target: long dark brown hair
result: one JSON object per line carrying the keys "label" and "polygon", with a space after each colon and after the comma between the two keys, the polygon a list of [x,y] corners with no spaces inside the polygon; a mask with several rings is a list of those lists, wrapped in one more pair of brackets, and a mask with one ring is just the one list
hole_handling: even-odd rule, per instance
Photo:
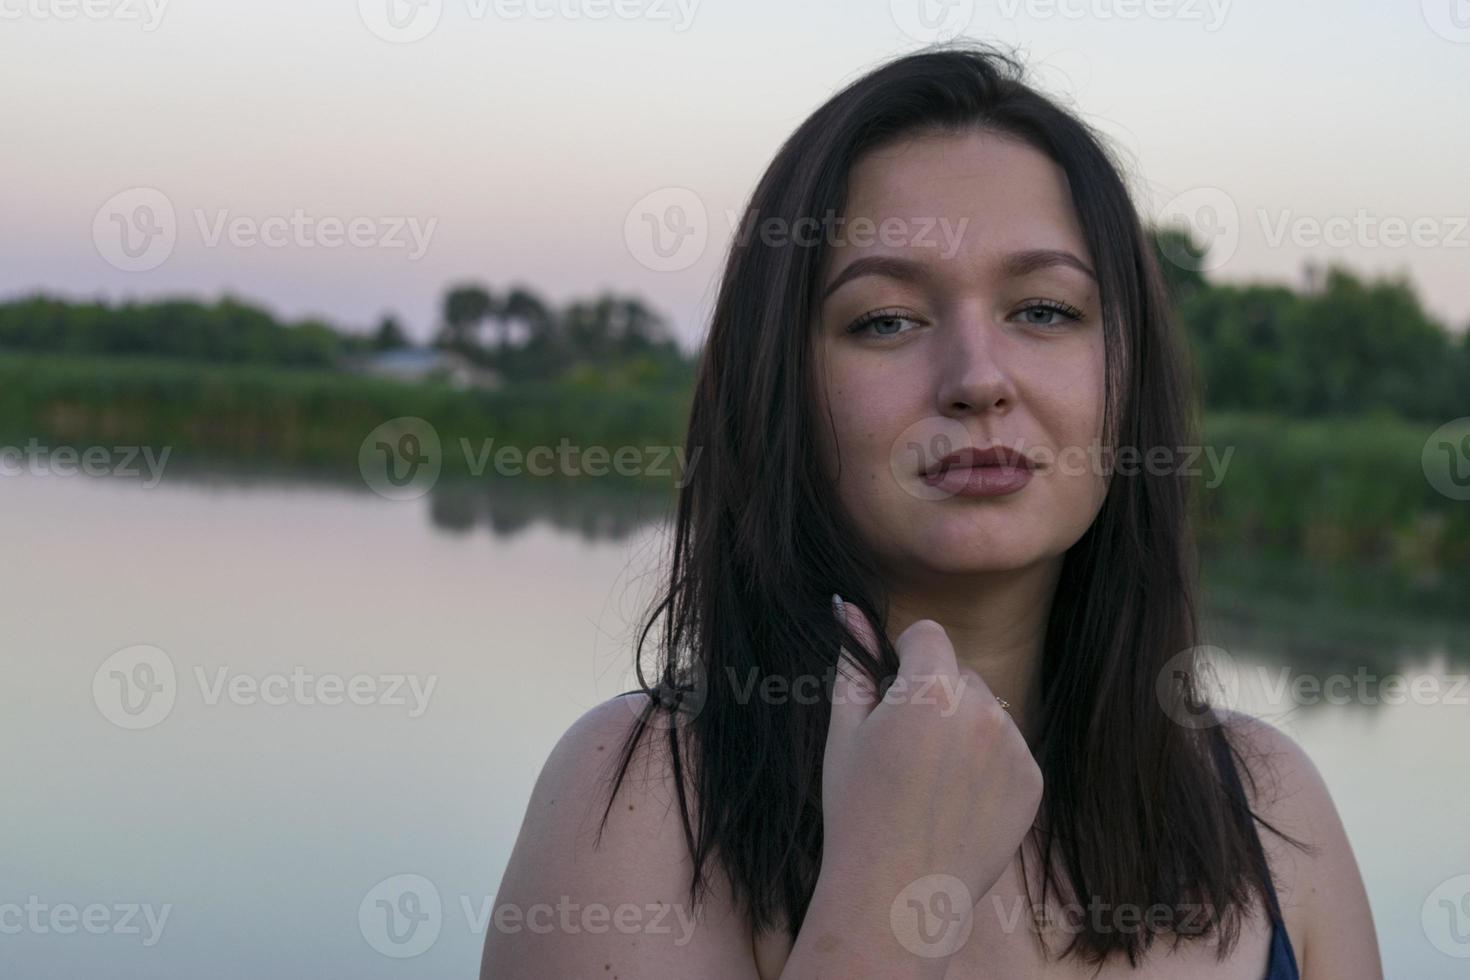
{"label": "long dark brown hair", "polygon": [[[826,695],[799,698],[800,679],[830,678],[841,647],[862,649],[831,613],[833,592],[860,606],[874,623],[881,648],[877,661],[859,654],[860,666],[880,685],[897,671],[898,659],[886,634],[887,602],[881,573],[838,501],[816,439],[827,412],[815,394],[812,337],[825,244],[745,234],[732,243],[698,372],[687,432],[687,451],[701,450],[700,464],[678,497],[666,588],[638,635],[638,678],[650,700],[617,759],[615,796],[644,733],[668,739],[686,840],[692,856],[691,901],[701,900],[711,862],[718,862],[754,929],[799,932],[822,860],[822,758],[831,702]],[[1046,633],[1034,751],[1046,783],[1033,834],[1044,869],[1041,904],[1052,886],[1070,902],[1205,909],[1196,937],[1218,933],[1222,960],[1239,937],[1237,915],[1272,883],[1253,857],[1251,811],[1240,795],[1229,792],[1218,754],[1225,727],[1180,725],[1162,705],[1155,682],[1173,657],[1198,645],[1191,483],[1182,467],[1166,474],[1151,466],[1135,474],[1115,473],[1095,522],[1066,554]],[[1105,445],[1172,448],[1199,445],[1193,373],[1177,333],[1153,251],[1113,158],[1090,127],[1027,84],[1017,59],[981,44],[938,46],[889,61],[849,85],[811,114],[781,147],[748,203],[742,228],[777,218],[784,228],[843,211],[851,167],[865,152],[923,131],[992,131],[1025,141],[1063,169],[1098,277],[1107,351]],[[1088,921],[1063,951],[1099,964],[1118,951],[1134,963],[1165,929],[1146,921],[1137,929],[1097,929]],[[763,698],[750,683],[778,679],[792,696]],[[1204,704],[1197,686],[1185,675],[1177,693],[1190,707]],[[645,645],[657,634],[654,669],[644,670]]]}

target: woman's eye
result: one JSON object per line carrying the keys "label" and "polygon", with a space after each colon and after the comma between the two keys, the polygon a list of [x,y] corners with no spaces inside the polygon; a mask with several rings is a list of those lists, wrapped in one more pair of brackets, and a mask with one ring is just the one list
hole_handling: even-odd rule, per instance
{"label": "woman's eye", "polygon": [[[1014,315],[1022,318],[1026,324],[1048,329],[1062,328],[1082,319],[1084,315],[1082,311],[1068,304],[1049,300],[1031,301]],[[910,331],[913,325],[920,322],[917,318],[900,311],[876,311],[860,318],[846,329],[849,334],[859,334],[866,333],[874,337],[895,337]]]}
{"label": "woman's eye", "polygon": [[1060,303],[1047,301],[1033,303],[1023,308],[1020,313],[1028,324],[1044,327],[1058,327],[1082,319],[1082,312],[1074,307]]}
{"label": "woman's eye", "polygon": [[904,332],[902,324],[916,322],[913,318],[904,314],[892,312],[878,312],[859,319],[848,328],[848,333],[855,334],[867,331],[875,336],[886,337],[896,336]]}

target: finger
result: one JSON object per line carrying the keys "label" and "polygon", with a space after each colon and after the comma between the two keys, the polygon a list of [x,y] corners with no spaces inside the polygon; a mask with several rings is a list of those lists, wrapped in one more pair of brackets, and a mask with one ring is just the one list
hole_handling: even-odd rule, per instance
{"label": "finger", "polygon": [[[875,706],[877,700],[875,688],[850,651],[844,648],[840,652],[832,694],[832,707],[828,738],[829,749],[834,743],[844,744]],[[844,602],[834,594],[834,614],[863,645],[870,656],[876,659],[877,655],[873,630],[861,610],[852,604]]]}
{"label": "finger", "polygon": [[933,619],[920,619],[911,624],[895,639],[895,648],[900,662],[895,684],[900,678],[907,684],[923,681],[938,680],[956,684],[959,676],[955,651],[945,629]]}

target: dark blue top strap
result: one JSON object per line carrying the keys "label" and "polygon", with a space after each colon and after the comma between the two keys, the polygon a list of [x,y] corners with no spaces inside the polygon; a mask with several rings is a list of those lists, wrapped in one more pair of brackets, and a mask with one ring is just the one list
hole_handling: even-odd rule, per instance
{"label": "dark blue top strap", "polygon": [[[1275,886],[1253,815],[1250,820],[1252,859],[1265,890],[1272,930],[1268,969],[1264,980],[1300,980],[1299,968],[1281,912]],[[1216,726],[1212,732],[1214,749],[1218,767],[1231,795],[1249,809],[1249,802],[1222,726]]]}

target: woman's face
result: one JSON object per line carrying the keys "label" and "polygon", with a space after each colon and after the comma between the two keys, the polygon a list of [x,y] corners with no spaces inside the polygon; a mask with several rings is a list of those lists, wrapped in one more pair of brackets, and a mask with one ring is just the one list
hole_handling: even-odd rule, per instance
{"label": "woman's face", "polygon": [[[845,224],[826,233],[833,244],[823,271],[815,339],[819,405],[828,407],[818,418],[825,464],[847,512],[897,581],[917,582],[943,575],[1018,569],[1062,554],[1084,534],[1099,510],[1107,487],[1096,448],[1102,434],[1105,360],[1098,287],[1062,169],[1028,144],[992,133],[976,131],[962,135],[927,136],[871,151],[851,171]],[[959,463],[942,466],[953,451],[1008,446],[1033,461],[1029,480],[1011,492],[976,494],[975,485],[986,478]]]}

